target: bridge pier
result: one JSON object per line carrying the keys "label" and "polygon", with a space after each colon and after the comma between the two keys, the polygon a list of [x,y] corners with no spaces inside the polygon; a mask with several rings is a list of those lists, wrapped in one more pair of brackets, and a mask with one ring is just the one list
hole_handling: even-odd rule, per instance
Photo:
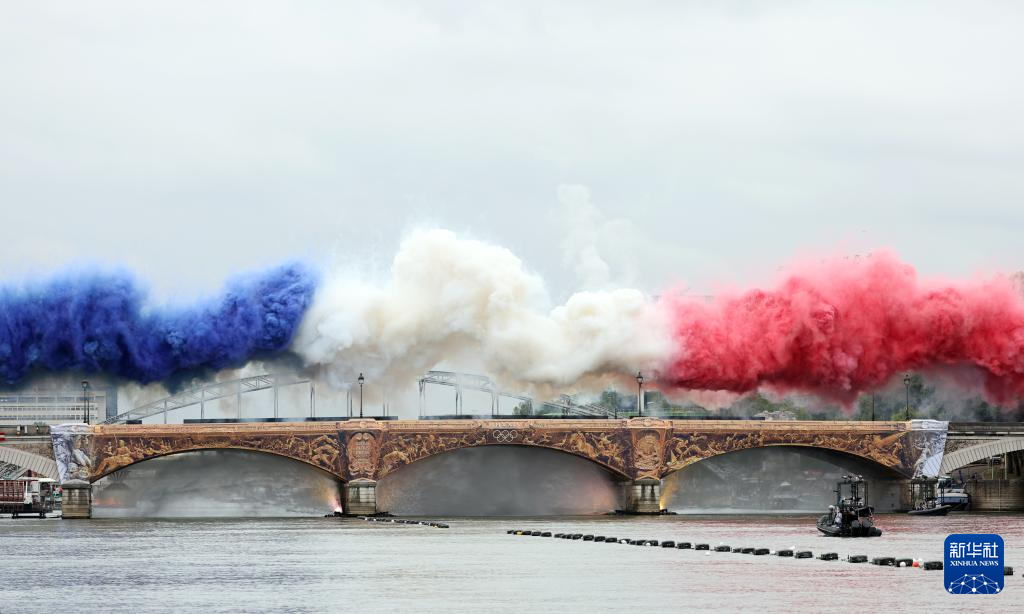
{"label": "bridge pier", "polygon": [[971,496],[971,511],[1019,511],[1024,509],[1024,479],[983,479],[967,483],[967,490]]}
{"label": "bridge pier", "polygon": [[643,478],[624,483],[624,507],[621,511],[628,514],[646,515],[662,513],[661,501],[662,480],[654,478]]}
{"label": "bridge pier", "polygon": [[91,518],[92,498],[92,485],[84,481],[76,480],[62,483],[62,519],[86,519]]}
{"label": "bridge pier", "polygon": [[344,493],[343,511],[345,515],[354,516],[378,514],[375,491],[377,482],[373,480],[360,478],[352,480],[342,486]]}

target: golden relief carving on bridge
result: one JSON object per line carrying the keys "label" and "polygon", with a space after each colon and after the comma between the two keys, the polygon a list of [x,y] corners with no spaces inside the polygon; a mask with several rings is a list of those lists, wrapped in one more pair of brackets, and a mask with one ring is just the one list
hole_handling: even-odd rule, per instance
{"label": "golden relief carving on bridge", "polygon": [[360,432],[351,436],[347,443],[347,453],[349,464],[349,472],[352,478],[373,476],[377,458],[377,442],[375,436],[366,432]]}
{"label": "golden relief carving on bridge", "polygon": [[144,460],[182,452],[212,449],[238,449],[271,453],[291,458],[313,465],[339,477],[344,476],[344,461],[341,454],[340,442],[335,434],[299,434],[295,433],[268,435],[261,433],[249,433],[233,435],[212,433],[206,434],[192,432],[186,435],[133,436],[93,435],[91,445],[96,463],[89,480],[94,481],[119,469]]}
{"label": "golden relief carving on bridge", "polygon": [[669,473],[710,457],[741,450],[774,446],[805,446],[833,450],[868,459],[905,474],[913,475],[913,461],[909,457],[904,441],[909,431],[868,434],[838,431],[803,431],[795,430],[758,430],[746,433],[677,433],[672,436],[665,447],[665,473]]}
{"label": "golden relief carving on bridge", "polygon": [[633,464],[637,471],[637,477],[658,477],[658,471],[661,465],[662,449],[662,439],[657,431],[649,430],[638,434],[633,445]]}
{"label": "golden relief carving on bridge", "polygon": [[487,428],[483,423],[471,430],[460,433],[431,430],[416,433],[400,432],[390,432],[386,434],[381,447],[381,458],[378,477],[382,477],[403,466],[429,456],[458,449],[488,445],[520,445],[551,448],[571,453],[602,464],[622,475],[630,475],[626,462],[628,447],[626,431],[604,431],[558,430],[550,428],[538,429],[528,424],[500,424],[498,428]]}
{"label": "golden relief carving on bridge", "polygon": [[928,433],[908,430],[906,423],[764,422],[740,421],[698,422],[645,418],[624,420],[558,420],[388,421],[358,420],[326,423],[270,424],[198,425],[127,425],[91,427],[91,434],[82,441],[92,462],[88,475],[92,481],[123,467],[150,458],[192,450],[233,448],[273,453],[312,464],[343,479],[368,478],[377,479],[419,459],[457,449],[487,445],[515,445],[543,447],[566,452],[598,463],[625,478],[659,477],[709,457],[738,450],[770,446],[806,446],[839,451],[870,460],[911,476],[924,453],[939,445]]}

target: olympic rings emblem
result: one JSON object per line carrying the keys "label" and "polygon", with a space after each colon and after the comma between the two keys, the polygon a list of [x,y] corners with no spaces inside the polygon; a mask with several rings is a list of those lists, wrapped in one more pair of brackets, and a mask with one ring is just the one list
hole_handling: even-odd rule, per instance
{"label": "olympic rings emblem", "polygon": [[495,430],[492,434],[495,440],[499,443],[510,443],[514,441],[518,438],[519,434],[517,430]]}

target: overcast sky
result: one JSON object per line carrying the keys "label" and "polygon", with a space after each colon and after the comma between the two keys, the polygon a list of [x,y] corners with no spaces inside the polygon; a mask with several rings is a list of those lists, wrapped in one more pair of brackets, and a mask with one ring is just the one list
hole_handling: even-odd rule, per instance
{"label": "overcast sky", "polygon": [[257,268],[295,257],[323,261],[330,256],[384,268],[402,232],[418,225],[439,225],[509,247],[549,280],[555,297],[586,283],[587,272],[562,253],[595,242],[614,279],[656,292],[663,283],[686,281],[699,291],[723,280],[746,284],[800,254],[864,252],[890,246],[929,275],[1024,269],[1019,233],[1024,226],[1024,85],[1024,8],[1015,2],[508,2],[246,2],[3,2],[0,23],[0,273],[9,278],[84,261],[127,264],[164,293],[214,288],[233,271]]}

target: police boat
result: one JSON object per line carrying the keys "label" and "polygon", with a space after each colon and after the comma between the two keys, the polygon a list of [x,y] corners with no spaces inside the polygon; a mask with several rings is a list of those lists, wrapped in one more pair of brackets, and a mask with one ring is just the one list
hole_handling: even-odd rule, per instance
{"label": "police boat", "polygon": [[827,536],[840,537],[870,537],[879,536],[883,533],[879,528],[875,527],[873,521],[873,508],[868,503],[868,486],[861,476],[843,476],[842,481],[838,482],[835,490],[836,496],[836,504],[829,506],[829,512],[819,518],[817,525],[818,530]]}

